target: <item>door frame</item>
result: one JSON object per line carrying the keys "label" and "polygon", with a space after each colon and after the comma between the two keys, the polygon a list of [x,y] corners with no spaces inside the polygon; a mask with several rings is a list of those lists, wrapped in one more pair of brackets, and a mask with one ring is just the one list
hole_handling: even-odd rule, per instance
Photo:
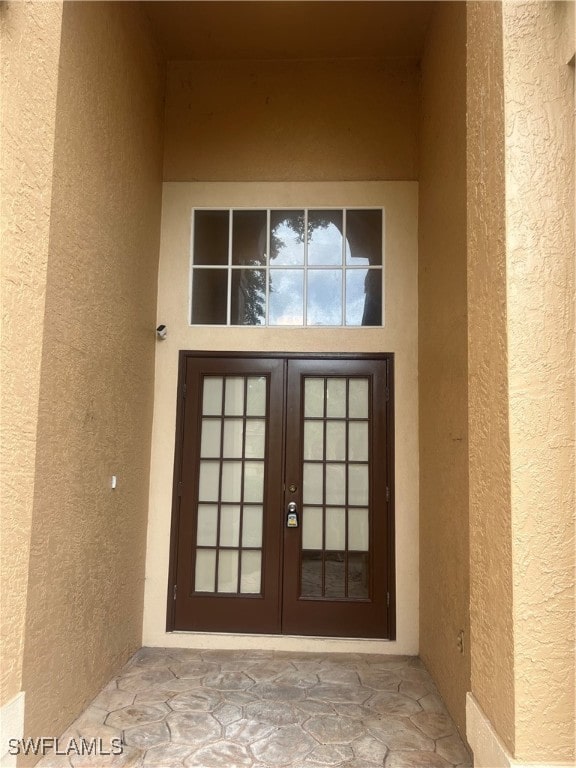
{"label": "door frame", "polygon": [[389,632],[388,641],[396,640],[395,518],[395,464],[394,449],[395,439],[394,416],[394,353],[315,353],[281,352],[208,351],[190,350],[179,350],[174,462],[173,467],[172,500],[169,563],[167,593],[166,632],[175,632],[175,591],[177,579],[177,566],[180,506],[179,481],[183,456],[184,432],[185,421],[184,416],[185,398],[186,362],[188,358],[210,358],[277,359],[355,361],[383,361],[387,362],[388,378],[385,401],[387,430],[386,439],[386,471],[389,482],[388,518],[387,523],[387,577],[389,589]]}

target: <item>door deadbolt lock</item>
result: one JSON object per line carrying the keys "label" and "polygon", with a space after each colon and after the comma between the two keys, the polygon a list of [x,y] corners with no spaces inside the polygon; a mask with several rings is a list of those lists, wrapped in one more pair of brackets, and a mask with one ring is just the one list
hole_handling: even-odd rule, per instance
{"label": "door deadbolt lock", "polygon": [[287,513],[286,528],[297,528],[299,524],[298,517],[298,512],[296,503],[292,501],[288,504],[287,509]]}

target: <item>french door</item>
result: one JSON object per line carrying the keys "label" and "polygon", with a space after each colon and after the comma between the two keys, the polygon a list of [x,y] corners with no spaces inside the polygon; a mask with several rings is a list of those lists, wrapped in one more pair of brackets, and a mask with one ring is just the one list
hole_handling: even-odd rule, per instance
{"label": "french door", "polygon": [[168,629],[205,631],[394,638],[394,592],[392,492],[391,356],[329,357],[216,356],[181,353],[181,359],[168,615]]}

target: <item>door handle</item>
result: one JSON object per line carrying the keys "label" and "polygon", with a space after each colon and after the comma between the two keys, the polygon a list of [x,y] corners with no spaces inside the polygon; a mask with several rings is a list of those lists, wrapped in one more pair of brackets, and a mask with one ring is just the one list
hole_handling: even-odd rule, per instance
{"label": "door handle", "polygon": [[287,509],[286,528],[296,528],[299,526],[298,515],[298,510],[296,502],[292,501],[287,504]]}

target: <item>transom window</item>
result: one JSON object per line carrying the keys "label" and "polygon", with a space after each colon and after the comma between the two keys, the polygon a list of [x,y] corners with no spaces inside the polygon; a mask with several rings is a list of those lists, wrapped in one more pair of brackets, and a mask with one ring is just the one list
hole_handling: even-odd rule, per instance
{"label": "transom window", "polygon": [[383,282],[383,212],[381,208],[343,209],[196,209],[193,214],[192,257],[191,324],[196,325],[271,326],[383,326],[382,290]]}

